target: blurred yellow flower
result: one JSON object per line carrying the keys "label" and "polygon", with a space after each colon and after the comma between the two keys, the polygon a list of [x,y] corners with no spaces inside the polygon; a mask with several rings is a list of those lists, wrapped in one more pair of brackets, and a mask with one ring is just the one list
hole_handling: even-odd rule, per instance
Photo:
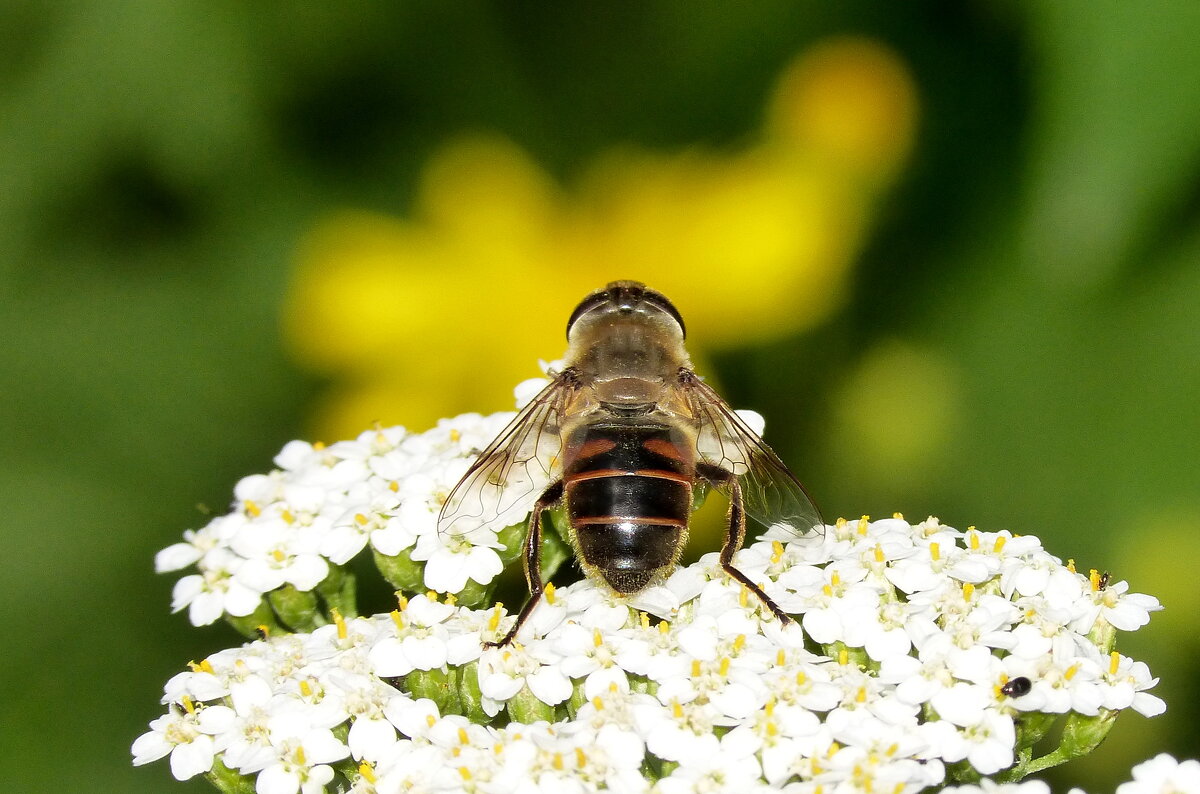
{"label": "blurred yellow flower", "polygon": [[855,369],[848,372],[834,392],[834,411],[829,443],[833,449],[854,449],[853,462],[844,457],[830,456],[831,465],[845,467],[834,474],[836,480],[864,491],[900,496],[906,491],[923,485],[945,455],[962,412],[961,378],[953,363],[934,352],[897,340],[885,340],[866,353]]}
{"label": "blurred yellow flower", "polygon": [[520,149],[501,138],[467,137],[448,144],[425,166],[411,219],[348,211],[327,218],[304,240],[285,312],[285,338],[298,361],[331,379],[333,385],[315,418],[315,434],[327,438],[348,437],[374,421],[420,428],[454,412],[509,408],[513,383],[535,374],[532,362],[561,354],[568,313],[585,293],[619,277],[641,280],[670,296],[687,320],[692,352],[754,342],[813,327],[837,309],[876,199],[905,161],[914,134],[916,99],[911,77],[895,53],[869,39],[841,38],[821,43],[786,67],[775,91],[761,136],[740,152],[690,151],[666,155],[627,148],[605,153],[568,189],[557,184]]}

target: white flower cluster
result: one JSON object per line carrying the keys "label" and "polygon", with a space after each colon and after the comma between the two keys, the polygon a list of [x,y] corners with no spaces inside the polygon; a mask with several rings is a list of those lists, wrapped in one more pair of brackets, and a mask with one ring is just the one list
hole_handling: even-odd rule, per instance
{"label": "white flower cluster", "polygon": [[[247,476],[236,484],[233,511],[213,519],[204,527],[184,533],[185,540],[160,551],[155,561],[158,572],[176,571],[195,564],[199,572],[180,578],[173,591],[173,611],[187,608],[193,625],[207,625],[226,615],[245,618],[261,606],[264,595],[289,584],[299,591],[312,591],[329,575],[332,565],[343,565],[368,546],[389,558],[406,551],[412,560],[424,562],[424,586],[442,592],[458,592],[471,580],[485,585],[502,570],[495,531],[475,530],[468,541],[437,532],[437,517],[447,496],[474,458],[515,415],[507,412],[486,416],[468,414],[442,421],[431,431],[415,435],[398,426],[363,432],[357,439],[327,445],[291,441],[274,459],[278,468],[270,473]],[[531,504],[519,505],[505,524],[517,524],[529,511]]]}
{"label": "white flower cluster", "polygon": [[[338,774],[354,792],[675,792],[836,791],[913,792],[947,782],[947,765],[963,762],[985,776],[1011,767],[1026,713],[1096,715],[1129,707],[1149,717],[1164,710],[1146,666],[1108,649],[1114,628],[1131,630],[1143,625],[1158,602],[1102,577],[1078,574],[1044,551],[1035,537],[952,529],[933,519],[914,525],[899,518],[841,522],[805,537],[769,537],[741,551],[735,563],[801,624],[781,626],[755,597],[721,572],[714,553],[631,599],[621,599],[588,580],[546,594],[511,647],[483,649],[511,624],[500,606],[479,611],[417,595],[389,615],[343,620],[308,633],[272,638],[216,654],[166,684],[167,710],[134,745],[135,764],[169,755],[179,778],[218,769],[256,776],[260,794],[322,791]],[[368,481],[377,476],[366,453],[354,469]],[[406,478],[427,476],[414,470],[393,479],[403,492]]]}

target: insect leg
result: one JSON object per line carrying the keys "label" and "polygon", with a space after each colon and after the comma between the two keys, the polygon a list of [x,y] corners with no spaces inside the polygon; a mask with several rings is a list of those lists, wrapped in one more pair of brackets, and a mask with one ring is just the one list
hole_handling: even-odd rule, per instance
{"label": "insect leg", "polygon": [[510,644],[521,627],[536,606],[544,590],[540,571],[541,521],[543,510],[558,501],[562,497],[563,485],[561,480],[549,486],[538,499],[532,511],[523,551],[523,567],[530,596],[520,611],[513,626],[502,639],[496,642],[484,641],[484,647],[502,647]]}
{"label": "insect leg", "polygon": [[734,555],[742,546],[745,538],[746,522],[743,491],[735,475],[721,468],[702,463],[697,469],[699,473],[715,485],[723,485],[728,489],[730,504],[727,516],[727,530],[725,542],[721,550],[719,559],[722,568],[728,575],[748,589],[786,626],[793,620],[756,584],[748,577],[733,566]]}

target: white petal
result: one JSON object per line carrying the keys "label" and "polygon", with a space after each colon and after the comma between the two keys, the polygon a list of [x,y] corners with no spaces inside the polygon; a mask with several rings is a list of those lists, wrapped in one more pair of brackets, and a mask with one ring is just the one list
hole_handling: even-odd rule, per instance
{"label": "white petal", "polygon": [[167,741],[162,733],[155,731],[151,731],[140,736],[134,741],[131,750],[133,757],[133,765],[138,766],[163,758],[172,751],[174,745]]}
{"label": "white petal", "polygon": [[395,728],[385,720],[378,720],[359,718],[354,721],[349,731],[348,740],[350,751],[356,759],[365,759],[373,762],[378,760],[395,744],[397,736]]}
{"label": "white petal", "polygon": [[570,681],[557,667],[549,666],[544,666],[538,671],[527,677],[527,682],[531,692],[540,700],[549,705],[556,705],[566,700],[572,694],[572,686]]}
{"label": "white petal", "polygon": [[177,745],[171,753],[170,764],[173,776],[178,780],[186,780],[198,774],[207,772],[212,769],[214,754],[214,742],[210,736],[200,735],[188,743]]}
{"label": "white petal", "polygon": [[261,771],[257,777],[256,790],[257,794],[297,794],[300,788],[301,782],[300,777],[297,773],[288,771],[280,764],[275,764]]}

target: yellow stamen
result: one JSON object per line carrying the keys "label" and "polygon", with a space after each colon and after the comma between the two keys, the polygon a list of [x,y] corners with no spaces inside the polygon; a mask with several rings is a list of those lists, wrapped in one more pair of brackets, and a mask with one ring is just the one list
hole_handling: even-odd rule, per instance
{"label": "yellow stamen", "polygon": [[856,695],[855,700],[858,704],[866,703],[868,695],[866,687],[860,687]]}
{"label": "yellow stamen", "polygon": [[889,746],[885,752],[885,756],[892,757],[897,753],[899,749],[898,743],[894,743]]}
{"label": "yellow stamen", "polygon": [[432,728],[437,722],[436,718],[431,714],[426,716],[426,720],[428,727]]}
{"label": "yellow stamen", "polygon": [[822,589],[823,594],[828,597],[833,597],[833,592],[832,588],[829,584],[825,584]]}
{"label": "yellow stamen", "polygon": [[749,600],[748,601],[749,593],[748,589],[743,585],[741,588],[739,595],[739,605],[744,608],[748,606]]}
{"label": "yellow stamen", "polygon": [[389,614],[398,632],[405,630],[405,622],[402,613],[398,610],[394,610]]}
{"label": "yellow stamen", "polygon": [[843,517],[839,517],[835,523],[836,528],[843,531],[849,522]]}
{"label": "yellow stamen", "polygon": [[968,537],[968,544],[971,550],[978,551],[980,546],[979,534],[974,526],[970,526],[967,531]]}
{"label": "yellow stamen", "polygon": [[345,640],[348,634],[346,621],[345,620],[337,608],[331,607],[330,610],[330,614],[334,621],[337,628],[337,635],[339,640]]}
{"label": "yellow stamen", "polygon": [[377,782],[377,777],[374,773],[373,767],[368,763],[364,761],[359,765],[358,769],[359,775],[369,783],[373,784]]}
{"label": "yellow stamen", "polygon": [[691,666],[691,676],[694,678],[698,678],[702,673],[701,661],[697,659],[693,659]]}
{"label": "yellow stamen", "polygon": [[974,584],[968,582],[963,584],[962,592],[964,601],[969,602],[973,595],[975,587]]}
{"label": "yellow stamen", "polygon": [[366,515],[360,513],[356,513],[354,517],[354,521],[361,526],[363,526],[367,524],[369,520]]}
{"label": "yellow stamen", "polygon": [[298,766],[307,766],[306,756],[302,746],[298,746],[295,751],[294,757]]}
{"label": "yellow stamen", "polygon": [[772,696],[766,703],[764,707],[764,713],[769,717],[773,716],[774,711],[776,703],[776,699]]}
{"label": "yellow stamen", "polygon": [[464,728],[460,727],[458,730],[458,740],[461,745],[467,745],[469,742],[469,737],[467,732]]}
{"label": "yellow stamen", "polygon": [[444,600],[447,605],[454,606],[457,602],[457,597],[452,593],[447,593]]}
{"label": "yellow stamen", "polygon": [[389,482],[388,487],[394,493],[400,491],[400,486],[398,482],[394,480]]}
{"label": "yellow stamen", "polygon": [[595,647],[599,647],[603,645],[604,639],[602,634],[599,628],[595,628],[593,632],[593,642]]}
{"label": "yellow stamen", "polygon": [[395,595],[397,599],[398,607],[401,611],[406,610],[408,605],[408,600],[402,591],[395,591]]}
{"label": "yellow stamen", "polygon": [[604,708],[602,700],[598,694],[592,698],[592,703],[595,709],[598,711],[602,710]]}
{"label": "yellow stamen", "polygon": [[844,666],[848,665],[848,649],[842,648],[839,652],[838,661],[839,665]]}
{"label": "yellow stamen", "polygon": [[664,635],[668,634],[669,630],[669,622],[664,620],[659,623],[658,626],[660,634]]}
{"label": "yellow stamen", "polygon": [[672,700],[671,706],[673,716],[677,719],[682,719],[684,715],[684,712],[680,703],[676,700]]}
{"label": "yellow stamen", "polygon": [[489,631],[496,631],[500,624],[502,612],[502,605],[498,602],[493,611],[488,623],[488,627]]}
{"label": "yellow stamen", "polygon": [[881,563],[885,562],[885,557],[884,552],[881,546],[878,543],[874,549],[874,558],[877,563]]}
{"label": "yellow stamen", "polygon": [[994,545],[993,551],[997,554],[1001,553],[1003,549],[1007,542],[1007,537],[1001,535],[996,538]]}
{"label": "yellow stamen", "polygon": [[1100,589],[1100,574],[1098,570],[1094,568],[1090,570],[1089,579],[1092,591],[1097,593]]}
{"label": "yellow stamen", "polygon": [[544,586],[543,595],[547,603],[553,605],[555,602],[555,588],[553,584],[548,582]]}
{"label": "yellow stamen", "polygon": [[859,520],[857,529],[859,534],[864,536],[868,534],[869,519],[869,515],[863,515]]}
{"label": "yellow stamen", "polygon": [[900,512],[895,512],[891,515],[893,519],[903,520],[904,518],[903,514]]}
{"label": "yellow stamen", "polygon": [[936,542],[932,542],[929,547],[932,561],[936,562],[940,560],[940,545]]}
{"label": "yellow stamen", "polygon": [[784,554],[784,546],[779,540],[772,540],[772,551],[771,562],[774,564],[778,564],[782,561]]}
{"label": "yellow stamen", "polygon": [[272,552],[273,559],[277,562],[283,562],[286,558],[285,554],[281,549],[277,549]]}
{"label": "yellow stamen", "polygon": [[1075,664],[1070,667],[1064,672],[1064,680],[1070,681],[1078,672],[1080,668],[1078,664]]}
{"label": "yellow stamen", "polygon": [[1069,571],[1073,573],[1077,572],[1076,569],[1075,561],[1073,558],[1069,558],[1067,562],[1066,566]]}
{"label": "yellow stamen", "polygon": [[251,517],[256,518],[260,516],[262,511],[259,505],[253,501],[247,500],[244,504],[244,511]]}
{"label": "yellow stamen", "polygon": [[1120,661],[1120,655],[1116,650],[1110,653],[1110,675],[1116,675],[1119,669]]}
{"label": "yellow stamen", "polygon": [[727,677],[729,670],[731,661],[729,657],[722,657],[718,668],[718,672],[721,677]]}
{"label": "yellow stamen", "polygon": [[323,451],[326,447],[325,443],[321,441],[315,441],[311,443],[314,451]]}
{"label": "yellow stamen", "polygon": [[587,765],[587,757],[581,748],[575,748],[576,762],[577,767],[583,767]]}
{"label": "yellow stamen", "polygon": [[649,615],[645,612],[639,612],[639,616],[640,624],[643,629],[648,629],[650,624]]}
{"label": "yellow stamen", "polygon": [[468,781],[472,780],[472,774],[469,768],[464,766],[458,768],[459,773],[464,781]]}
{"label": "yellow stamen", "polygon": [[294,523],[296,519],[294,515],[290,510],[285,509],[281,511],[281,517],[286,523],[290,525]]}
{"label": "yellow stamen", "polygon": [[552,758],[552,767],[556,770],[560,771],[564,769],[564,763],[562,754],[559,752],[555,752]]}
{"label": "yellow stamen", "polygon": [[777,650],[776,661],[776,666],[785,666],[787,658],[784,649],[781,648]]}
{"label": "yellow stamen", "polygon": [[805,671],[799,671],[796,675],[796,683],[799,687],[805,685],[807,681],[807,677]]}
{"label": "yellow stamen", "polygon": [[299,681],[298,688],[303,697],[310,697],[313,693],[312,687],[308,679],[302,679]]}
{"label": "yellow stamen", "polygon": [[460,431],[456,429],[451,429],[449,436],[451,441],[456,443],[461,440],[462,435]]}
{"label": "yellow stamen", "polygon": [[732,649],[736,652],[740,652],[746,645],[746,635],[740,633],[735,639],[732,645]]}
{"label": "yellow stamen", "polygon": [[775,737],[778,733],[778,728],[776,722],[772,720],[766,723],[765,730],[767,736],[771,737]]}
{"label": "yellow stamen", "polygon": [[438,601],[439,592],[432,590],[427,590],[425,594],[428,600],[435,603]]}
{"label": "yellow stamen", "polygon": [[193,701],[190,696],[184,695],[180,702],[183,706],[188,715],[195,714],[196,709]]}

